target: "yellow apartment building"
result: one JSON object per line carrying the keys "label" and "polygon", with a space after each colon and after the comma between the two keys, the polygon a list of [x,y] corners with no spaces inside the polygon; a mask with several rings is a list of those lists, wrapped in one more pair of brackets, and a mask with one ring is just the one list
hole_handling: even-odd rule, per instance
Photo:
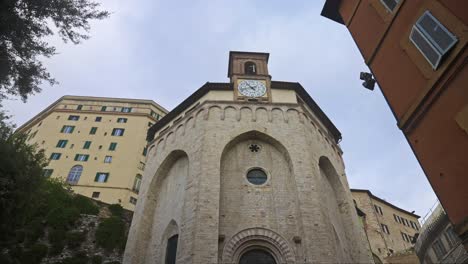
{"label": "yellow apartment building", "polygon": [[[364,229],[368,239],[375,263],[393,263],[392,259],[400,255],[406,255],[405,259],[409,259],[411,263],[419,263],[417,257],[413,250],[414,246],[413,239],[420,229],[420,225],[418,220],[420,216],[400,208],[374,195],[369,190],[355,189],[351,189],[351,193],[356,206],[364,215],[360,217],[363,221]],[[396,262],[403,262],[401,260]]]}
{"label": "yellow apartment building", "polygon": [[167,113],[167,110],[151,100],[79,96],[63,96],[16,130],[20,133],[26,133],[28,137],[28,143],[37,145],[40,149],[44,149],[46,157],[50,160],[48,165],[44,170],[44,176],[49,177],[59,178],[70,184],[75,192],[110,204],[119,203],[126,209],[133,210],[137,201],[145,163],[147,146],[146,135],[148,129]]}

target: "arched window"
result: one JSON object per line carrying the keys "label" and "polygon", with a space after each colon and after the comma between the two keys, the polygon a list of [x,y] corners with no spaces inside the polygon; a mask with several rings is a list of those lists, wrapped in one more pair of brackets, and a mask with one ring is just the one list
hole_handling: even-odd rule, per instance
{"label": "arched window", "polygon": [[83,170],[83,167],[80,165],[75,165],[70,169],[66,182],[70,184],[77,184],[79,180]]}
{"label": "arched window", "polygon": [[167,242],[165,262],[165,264],[175,264],[176,262],[176,258],[178,239],[178,235],[173,235],[175,236],[170,237]]}
{"label": "arched window", "polygon": [[246,62],[244,66],[244,70],[245,74],[256,75],[257,73],[257,71],[256,64],[252,62]]}
{"label": "arched window", "polygon": [[141,174],[137,174],[134,180],[134,182],[132,190],[137,193],[139,193],[140,188],[142,179],[142,175]]}
{"label": "arched window", "polygon": [[242,255],[240,259],[239,264],[276,264],[276,262],[274,258],[271,254],[266,251],[259,249],[254,249],[249,251],[248,251]]}

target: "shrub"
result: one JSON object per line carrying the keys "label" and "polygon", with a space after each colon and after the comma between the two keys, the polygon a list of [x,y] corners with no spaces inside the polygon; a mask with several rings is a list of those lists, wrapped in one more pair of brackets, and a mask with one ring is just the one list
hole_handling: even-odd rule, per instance
{"label": "shrub", "polygon": [[102,261],[102,256],[98,255],[94,255],[91,259],[91,263],[94,264],[102,264],[103,260]]}
{"label": "shrub", "polygon": [[73,232],[68,232],[66,236],[67,242],[68,247],[71,249],[78,248],[86,238],[86,233],[84,232],[75,231]]}
{"label": "shrub", "polygon": [[48,224],[52,227],[56,228],[60,228],[64,229],[71,225],[73,225],[75,221],[80,217],[79,212],[77,208],[71,207],[67,207],[63,208],[56,208],[51,211],[47,217]]}
{"label": "shrub", "polygon": [[40,222],[43,221],[39,218],[37,218],[30,222],[26,229],[26,233],[27,241],[29,244],[32,244],[36,242],[44,233],[44,227],[42,223]]}
{"label": "shrub", "polygon": [[13,264],[13,261],[9,255],[5,253],[1,253],[0,256],[0,263],[5,264]]}
{"label": "shrub", "polygon": [[88,264],[89,257],[87,256],[86,252],[82,251],[78,251],[74,256],[66,258],[67,259],[62,260],[61,264]]}
{"label": "shrub", "polygon": [[113,216],[118,217],[122,217],[124,208],[119,204],[112,204],[108,206],[108,207],[111,212]]}
{"label": "shrub", "polygon": [[43,258],[47,255],[48,250],[48,246],[44,244],[37,243],[32,246],[29,250],[24,251],[23,255],[20,257],[21,261],[20,262],[24,264],[39,264]]}
{"label": "shrub", "polygon": [[64,248],[66,236],[66,232],[62,229],[49,229],[49,232],[48,239],[52,246],[49,252],[50,255],[56,255],[62,252],[63,248]]}
{"label": "shrub", "polygon": [[97,245],[109,251],[116,249],[116,248],[121,249],[124,244],[126,239],[125,236],[125,223],[119,218],[115,217],[111,217],[106,219],[98,225],[96,232],[96,241]]}
{"label": "shrub", "polygon": [[76,195],[73,199],[73,205],[76,206],[80,213],[81,214],[97,215],[99,213],[99,209],[97,205],[90,199],[86,197],[80,195]]}
{"label": "shrub", "polygon": [[103,263],[105,264],[120,264],[120,262],[118,261],[112,261],[108,262]]}

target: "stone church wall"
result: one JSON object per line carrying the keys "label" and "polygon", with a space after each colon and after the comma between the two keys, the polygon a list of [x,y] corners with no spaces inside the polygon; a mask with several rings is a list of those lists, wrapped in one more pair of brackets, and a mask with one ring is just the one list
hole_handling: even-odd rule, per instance
{"label": "stone church wall", "polygon": [[[205,101],[158,135],[149,148],[143,182],[131,229],[124,259],[124,263],[163,263],[167,238],[178,232],[177,263],[237,263],[240,255],[248,248],[259,247],[269,250],[279,263],[305,263],[372,262],[363,231],[359,225],[346,178],[339,148],[315,120],[299,104],[262,104],[233,102]],[[268,181],[264,186],[252,186],[244,177],[250,167],[259,167],[267,171]],[[258,153],[249,152],[249,144],[258,144],[261,148]]]}

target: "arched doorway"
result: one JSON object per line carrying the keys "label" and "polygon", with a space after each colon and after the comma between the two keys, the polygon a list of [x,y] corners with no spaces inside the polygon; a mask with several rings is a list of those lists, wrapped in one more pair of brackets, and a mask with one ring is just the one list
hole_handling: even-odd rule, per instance
{"label": "arched doorway", "polygon": [[246,252],[242,255],[240,259],[239,264],[276,264],[276,262],[273,256],[268,252],[264,250],[260,249],[254,249]]}

